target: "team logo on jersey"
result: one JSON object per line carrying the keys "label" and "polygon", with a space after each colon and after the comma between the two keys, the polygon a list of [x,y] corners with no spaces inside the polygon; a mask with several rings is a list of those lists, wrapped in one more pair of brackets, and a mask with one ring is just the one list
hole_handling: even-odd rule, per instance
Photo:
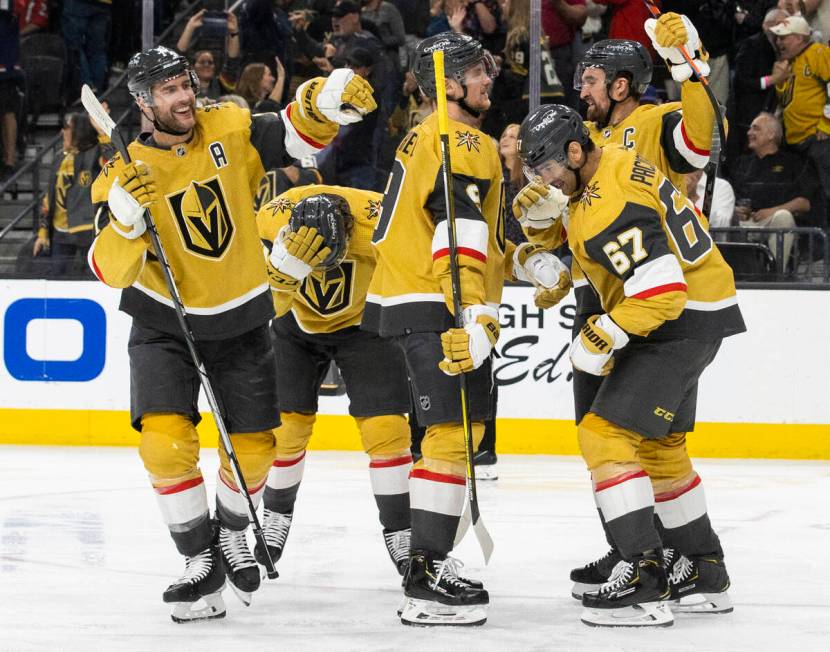
{"label": "team logo on jersey", "polygon": [[275,197],[277,184],[276,171],[274,170],[269,170],[264,175],[260,181],[254,203],[254,210],[257,211],[262,206]]}
{"label": "team logo on jersey", "polygon": [[468,131],[462,132],[456,130],[456,135],[457,141],[456,146],[459,147],[466,146],[469,153],[474,149],[476,152],[480,152],[480,140],[479,136]]}
{"label": "team logo on jersey", "polygon": [[111,170],[114,168],[117,161],[121,160],[121,157],[120,153],[116,153],[112,158],[107,161],[102,170],[105,177],[108,177]]}
{"label": "team logo on jersey", "polygon": [[82,170],[78,176],[78,181],[79,185],[83,187],[87,187],[91,185],[93,180],[91,172],[88,170]]}
{"label": "team logo on jersey", "polygon": [[325,316],[336,314],[349,306],[352,297],[355,263],[350,260],[344,260],[338,267],[319,273],[313,273],[306,277],[299,290],[300,294],[308,305],[321,315]]}
{"label": "team logo on jersey", "polygon": [[175,153],[177,157],[181,157],[185,156],[186,152],[186,149],[184,145],[178,145],[175,150]]}
{"label": "team logo on jersey", "polygon": [[593,199],[599,199],[602,197],[598,192],[598,182],[588,183],[581,196],[579,201],[591,207]]}
{"label": "team logo on jersey", "polygon": [[367,219],[373,220],[379,216],[381,207],[381,200],[369,200],[368,205],[365,210]]}
{"label": "team logo on jersey", "polygon": [[290,212],[293,210],[294,204],[290,199],[284,197],[280,197],[271,201],[268,205],[268,207],[271,211],[271,215],[275,217],[278,213],[285,212]]}
{"label": "team logo on jersey", "polygon": [[230,213],[219,178],[215,177],[209,180],[198,182],[193,180],[186,189],[178,193],[168,196],[168,201],[183,239],[184,247],[195,254],[217,259],[222,258],[233,238],[234,228]]}

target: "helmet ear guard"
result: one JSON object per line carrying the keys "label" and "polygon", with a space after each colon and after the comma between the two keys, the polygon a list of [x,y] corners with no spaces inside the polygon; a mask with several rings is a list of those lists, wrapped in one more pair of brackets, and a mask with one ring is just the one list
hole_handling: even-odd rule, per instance
{"label": "helmet ear guard", "polygon": [[330,248],[331,252],[318,268],[325,270],[332,269],[340,265],[347,253],[349,240],[353,226],[353,218],[347,201],[338,195],[327,193],[322,193],[300,200],[292,209],[288,225],[291,232],[296,232],[303,226],[316,229],[323,238],[325,245]]}

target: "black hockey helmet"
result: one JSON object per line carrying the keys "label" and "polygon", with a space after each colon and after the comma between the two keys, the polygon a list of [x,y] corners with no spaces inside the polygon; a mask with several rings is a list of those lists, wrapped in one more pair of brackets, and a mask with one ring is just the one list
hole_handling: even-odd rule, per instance
{"label": "black hockey helmet", "polygon": [[574,88],[580,90],[582,85],[582,75],[587,68],[600,68],[605,72],[607,87],[620,76],[630,77],[630,86],[632,95],[640,96],[646,89],[652,78],[653,65],[649,53],[641,43],[632,40],[610,39],[596,42],[585,53],[576,68],[574,79]]}
{"label": "black hockey helmet", "polygon": [[153,106],[152,88],[155,84],[175,78],[183,74],[189,75],[195,93],[199,86],[199,81],[187,58],[171,49],[163,46],[157,46],[149,50],[137,53],[129,60],[127,72],[128,76],[128,89],[135,98],[140,98],[148,106]]}
{"label": "black hockey helmet", "polygon": [[585,147],[591,142],[588,130],[585,126],[581,117],[576,111],[564,105],[546,104],[539,107],[525,118],[520,127],[518,138],[518,153],[524,165],[525,173],[531,179],[537,176],[537,167],[550,160],[567,167],[567,146],[574,141]]}
{"label": "black hockey helmet", "polygon": [[471,67],[480,62],[484,63],[486,73],[493,79],[497,73],[497,66],[492,56],[477,40],[465,34],[448,31],[421,40],[416,46],[411,66],[411,70],[422,92],[428,97],[434,99],[438,96],[435,81],[435,71],[432,53],[437,50],[443,50],[444,56],[445,77],[454,79],[464,87],[464,73]]}
{"label": "black hockey helmet", "polygon": [[321,193],[301,200],[293,206],[289,220],[289,229],[294,233],[304,226],[315,228],[324,239],[325,245],[331,249],[331,253],[327,257],[319,266],[323,269],[331,269],[340,264],[345,257],[353,225],[353,218],[347,201],[341,196],[329,193]]}

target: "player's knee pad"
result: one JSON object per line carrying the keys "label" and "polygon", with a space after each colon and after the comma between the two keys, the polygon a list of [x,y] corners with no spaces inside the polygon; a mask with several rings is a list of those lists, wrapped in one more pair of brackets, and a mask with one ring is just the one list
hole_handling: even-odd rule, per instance
{"label": "player's knee pad", "polygon": [[[267,475],[276,455],[276,442],[273,429],[259,432],[233,434],[231,438],[242,475],[250,490],[263,481]],[[224,448],[220,445],[219,449],[221,469],[225,478],[231,482],[234,477]]]}
{"label": "player's knee pad", "polygon": [[368,417],[354,417],[359,429],[364,450],[372,457],[386,457],[398,455],[409,450],[411,442],[411,438],[409,426],[404,416],[399,414]]}
{"label": "player's knee pad", "polygon": [[200,448],[198,435],[192,421],[184,415],[173,413],[150,413],[142,415],[139,452],[143,462],[154,484],[185,480],[199,475],[198,465]]}
{"label": "player's knee pad", "polygon": [[275,432],[277,440],[277,459],[293,458],[300,454],[306,449],[311,436],[316,418],[316,414],[306,414],[295,412],[281,412],[281,423]]}
{"label": "player's knee pad", "polygon": [[614,477],[631,470],[639,468],[637,453],[642,436],[617,425],[589,411],[578,425],[577,436],[582,455],[592,475],[594,482],[598,482]]}
{"label": "player's knee pad", "polygon": [[[423,457],[417,466],[422,466],[434,472],[456,475],[465,475],[466,461],[465,437],[463,425],[459,423],[442,423],[428,426],[421,447]],[[472,424],[473,444],[473,450],[477,449],[484,435],[484,423],[477,422]]]}
{"label": "player's knee pad", "polygon": [[639,452],[640,463],[650,476],[656,494],[672,490],[687,484],[694,475],[694,471],[686,447],[686,433],[673,433],[664,438],[644,440],[641,444]]}

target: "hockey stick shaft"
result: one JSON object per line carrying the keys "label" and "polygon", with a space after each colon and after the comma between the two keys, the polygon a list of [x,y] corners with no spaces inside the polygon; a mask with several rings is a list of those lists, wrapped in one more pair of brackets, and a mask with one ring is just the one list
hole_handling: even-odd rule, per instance
{"label": "hockey stick shaft", "polygon": [[[433,54],[435,73],[436,91],[445,203],[447,208],[447,221],[449,256],[453,306],[455,323],[456,328],[463,328],[462,302],[460,276],[458,259],[455,216],[449,140],[449,124],[444,67],[444,51],[436,50]],[[462,425],[465,437],[465,451],[467,495],[472,523],[478,540],[484,554],[485,562],[489,561],[493,548],[493,542],[481,518],[478,501],[474,467],[474,455],[472,425],[470,421],[470,404],[465,372],[458,374],[461,402]]]}
{"label": "hockey stick shaft", "polygon": [[[708,80],[701,72],[695,63],[693,58],[684,46],[680,45],[677,49],[691,69],[696,79],[701,83],[714,110],[715,122],[719,138],[717,153],[706,167],[707,176],[702,211],[704,215],[709,216],[712,202],[715,182],[723,148],[726,142],[725,129],[719,103],[712,90]],[[660,17],[662,11],[650,0],[643,0],[646,7],[655,19]],[[715,152],[711,151],[710,156]]]}
{"label": "hockey stick shaft", "polygon": [[[210,380],[195,344],[195,339],[188,324],[186,311],[172,273],[170,265],[150,211],[145,209],[144,217],[155,254],[159,261],[178,321],[220,435],[220,440],[229,460],[232,473],[238,489],[245,498],[255,537],[262,547],[267,561],[266,570],[269,578],[277,577],[277,573],[269,554],[266,541],[236,455],[234,447],[223,418]],[[123,135],[97,99],[89,86],[84,85],[82,92],[82,103],[92,119],[106,132],[126,164],[131,160]]]}

